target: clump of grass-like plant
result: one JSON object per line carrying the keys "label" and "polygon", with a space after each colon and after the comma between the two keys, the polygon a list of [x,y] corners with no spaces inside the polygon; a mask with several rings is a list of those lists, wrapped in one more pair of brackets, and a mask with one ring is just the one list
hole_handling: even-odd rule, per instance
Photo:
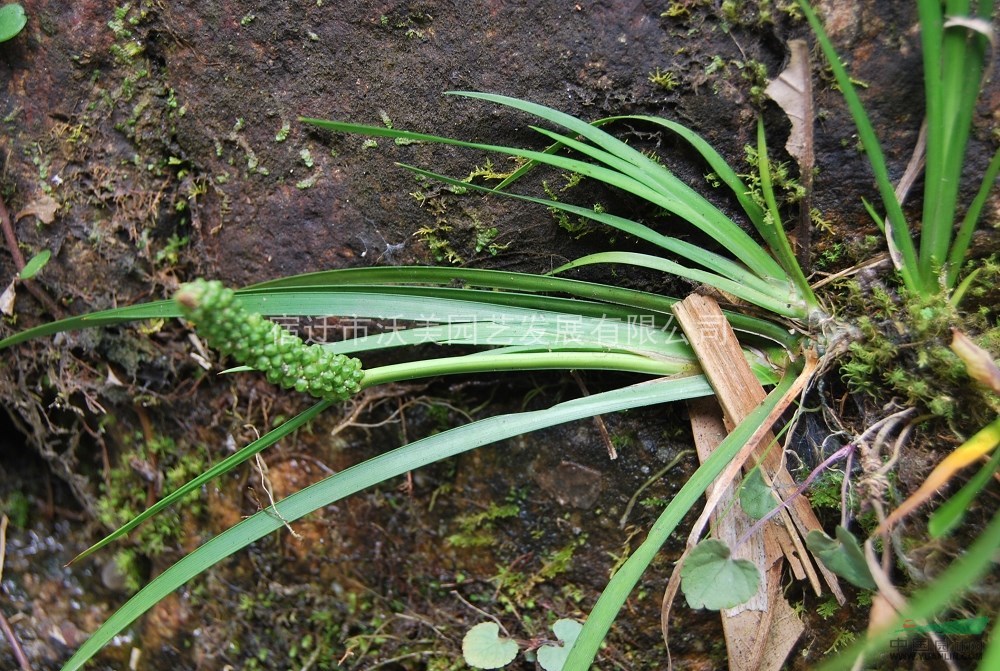
{"label": "clump of grass-like plant", "polygon": [[[845,98],[876,181],[884,216],[870,202],[865,205],[884,235],[892,262],[902,284],[878,283],[862,297],[856,288],[843,307],[859,313],[858,324],[864,337],[851,345],[851,354],[844,363],[844,372],[854,388],[873,392],[884,390],[952,421],[962,415],[979,422],[995,411],[988,399],[968,388],[962,364],[948,348],[952,327],[976,332],[981,343],[996,342],[1000,334],[991,316],[997,272],[995,260],[968,265],[965,257],[1000,168],[1000,149],[996,150],[982,174],[975,197],[964,207],[958,197],[965,173],[965,158],[976,105],[992,51],[992,1],[980,2],[974,11],[968,2],[918,1],[924,69],[926,116],[910,166],[925,162],[920,226],[906,220],[901,203],[910,187],[897,189],[891,182],[883,150],[850,77],[825,34],[817,16],[807,4],[802,5]],[[912,183],[918,173],[910,169],[903,183]],[[972,310],[963,310],[964,300],[974,304]]]}
{"label": "clump of grass-like plant", "polygon": [[885,213],[884,218],[867,202],[869,213],[885,235],[893,263],[910,293],[921,296],[958,294],[958,301],[968,276],[962,277],[969,245],[1000,168],[1000,150],[994,153],[982,176],[976,197],[963,209],[958,201],[972,119],[991,52],[993,0],[979,2],[975,11],[963,0],[918,0],[924,71],[926,114],[923,132],[915,154],[924,156],[923,214],[919,225],[919,238],[914,242],[914,229],[903,213],[900,195],[890,179],[884,153],[854,85],[809,3],[801,3],[848,106],[873,173]]}
{"label": "clump of grass-like plant", "polygon": [[[666,331],[675,298],[561,277],[569,269],[604,263],[661,271],[716,288],[753,308],[755,317],[732,310],[725,315],[735,330],[758,346],[745,352],[759,380],[774,387],[764,403],[739,424],[669,502],[643,542],[613,576],[572,646],[563,668],[572,671],[588,669],[631,590],[668,537],[744,444],[767,430],[784,397],[802,386],[800,349],[809,338],[822,342],[830,337],[829,317],[808,283],[785,234],[773,190],[762,126],[758,125],[757,155],[763,204],[759,204],[740,177],[700,136],[670,120],[649,116],[621,116],[587,122],[537,104],[498,95],[466,92],[457,94],[531,114],[547,125],[533,127],[550,146],[546,151],[496,146],[389,128],[313,119],[304,121],[333,131],[447,144],[521,158],[527,163],[493,190],[407,165],[412,172],[456,186],[522,199],[608,226],[657,246],[663,255],[605,251],[572,261],[548,276],[469,269],[400,267],[335,270],[279,279],[229,292],[217,285],[197,284],[199,291],[182,290],[178,298],[94,313],[39,326],[0,341],[0,348],[65,330],[105,326],[139,319],[188,317],[235,362],[319,398],[313,406],[202,473],[126,523],[88,551],[96,552],[159,512],[303,426],[350,393],[388,382],[487,371],[600,369],[640,373],[651,379],[539,409],[484,419],[412,443],[367,460],[293,494],[219,534],[156,577],[108,619],[63,667],[77,670],[104,645],[157,602],[208,567],[288,523],[337,500],[417,468],[505,438],[595,415],[713,394],[689,346]],[[981,2],[978,17],[945,20],[937,1],[920,0],[928,84],[927,192],[919,247],[914,244],[873,131],[849,79],[807,2],[801,2],[832,64],[867,151],[890,222],[883,228],[904,286],[916,296],[943,295],[956,304],[971,284],[961,265],[989,188],[1000,167],[996,154],[987,169],[983,186],[955,232],[956,190],[986,44],[974,27],[991,12]],[[616,214],[511,192],[508,188],[539,163],[581,175],[622,190],[696,227],[719,247],[713,252]],[[738,203],[763,244],[667,168],[604,130],[621,121],[647,124],[676,135],[697,151]],[[325,345],[305,363],[294,341],[288,352],[260,350],[287,335],[264,318],[277,315],[342,316],[388,320],[404,325],[389,338],[376,334]],[[940,578],[948,590],[963,590],[984,571],[1000,541],[997,517],[966,556]],[[339,389],[336,378],[348,361],[363,360],[369,352],[391,349],[400,354],[401,362],[372,368],[349,364],[350,388]],[[912,601],[912,613],[932,614],[947,604],[939,592],[929,590]],[[431,359],[406,356],[412,346],[429,342],[462,350]],[[229,315],[215,314],[203,290],[210,285],[214,296],[227,296]],[[951,0],[948,13],[968,13]],[[572,338],[562,327],[573,319]],[[326,382],[322,371],[336,369]]]}
{"label": "clump of grass-like plant", "polygon": [[[540,135],[553,143],[546,151],[482,144],[386,127],[306,118],[301,121],[332,131],[352,133],[417,142],[431,142],[502,154],[529,161],[494,189],[406,165],[413,172],[457,187],[495,193],[546,206],[600,223],[655,245],[681,261],[630,252],[603,252],[587,256],[554,270],[553,275],[586,265],[602,263],[644,267],[713,286],[774,315],[804,322],[822,317],[820,306],[798,263],[783,229],[771,183],[762,126],[758,130],[758,163],[766,206],[759,205],[739,176],[712,147],[689,129],[663,118],[639,115],[611,117],[589,123],[553,109],[526,101],[488,93],[451,92],[459,96],[501,104],[532,115],[561,128],[563,132],[532,126]],[[505,190],[539,163],[594,179],[627,192],[697,227],[729,253],[729,257],[674,237],[664,235],[642,223],[608,213],[563,202],[513,193]],[[644,122],[677,134],[700,154],[722,183],[729,188],[767,246],[763,246],[714,205],[661,164],[602,129],[607,124],[626,121]],[[572,150],[575,155],[563,155],[562,149]]]}
{"label": "clump of grass-like plant", "polygon": [[[918,0],[925,87],[925,118],[911,163],[898,189],[892,184],[882,148],[852,81],[812,8],[804,0],[799,2],[831,67],[855,123],[878,188],[885,217],[866,201],[865,206],[882,232],[901,286],[880,282],[860,311],[859,324],[864,340],[852,344],[843,370],[853,386],[875,392],[888,388],[896,396],[954,422],[965,420],[964,429],[985,423],[931,471],[923,484],[879,525],[884,547],[889,545],[887,529],[921,505],[964,468],[986,458],[1000,443],[1000,379],[1000,373],[992,359],[1000,334],[990,293],[995,286],[997,269],[993,258],[975,265],[966,262],[970,244],[1000,170],[1000,149],[995,150],[981,177],[975,197],[963,207],[958,195],[966,173],[966,152],[981,87],[994,55],[993,0],[972,3],[961,0]],[[897,616],[822,668],[836,668],[884,648],[905,617],[919,621],[943,610],[980,578],[989,566],[986,557],[1000,547],[1000,515],[995,514],[965,553],[906,604],[893,597]],[[929,534],[939,539],[954,529],[964,512],[1000,464],[996,455],[930,517]],[[924,162],[922,215],[918,225],[907,221],[901,203]],[[978,668],[988,669],[1000,664],[997,624]],[[962,333],[967,330],[975,335],[984,350]],[[871,538],[865,546],[874,558]],[[963,303],[976,301],[968,311]]]}
{"label": "clump of grass-like plant", "polygon": [[[257,369],[281,385],[319,395],[318,403],[190,481],[112,533],[85,553],[97,551],[180,499],[298,429],[348,394],[322,387],[323,371],[364,357],[366,352],[426,343],[480,348],[480,352],[413,360],[372,368],[351,364],[352,392],[383,383],[452,374],[536,370],[614,370],[645,374],[653,380],[553,405],[548,409],[485,419],[421,440],[366,461],[292,495],[213,538],[155,578],[118,611],[87,641],[64,668],[76,669],[133,620],[200,571],[275,529],[331,502],[424,465],[508,437],[588,416],[712,394],[688,344],[668,330],[674,298],[560,277],[466,269],[393,267],[330,271],[285,278],[231,292],[216,283],[198,281],[179,290],[177,299],[106,311],[44,325],[0,341],[0,347],[65,330],[153,318],[188,317],[210,342],[243,366],[234,370]],[[694,133],[667,120],[646,119],[679,134],[703,155],[774,248],[774,257],[736,224],[668,170],[599,128],[567,115],[532,103],[487,94],[466,94],[531,112],[591,141],[540,129],[541,133],[597,161],[590,162],[552,152],[509,150],[531,161],[545,162],[606,181],[687,219],[717,240],[730,255],[710,252],[627,219],[562,203],[551,205],[634,235],[690,262],[689,266],[659,256],[610,252],[582,258],[562,269],[593,263],[615,263],[661,270],[717,287],[776,316],[774,321],[729,311],[729,322],[759,346],[746,354],[762,383],[779,385],[748,421],[738,427],[673,498],[644,542],[615,575],[575,643],[566,668],[589,665],[626,598],[652,558],[716,476],[772,413],[794,382],[800,366],[783,353],[797,350],[799,340],[778,319],[806,322],[819,313],[818,304],[795,260],[775,212],[769,213],[748,196],[748,188],[718,154]],[[411,326],[383,335],[360,337],[319,347],[314,361],[302,363],[302,344],[263,317],[289,314],[384,319]],[[430,136],[391,130],[393,137],[430,140]],[[572,333],[565,331],[566,320],[573,320]],[[760,155],[767,160],[761,133]]]}

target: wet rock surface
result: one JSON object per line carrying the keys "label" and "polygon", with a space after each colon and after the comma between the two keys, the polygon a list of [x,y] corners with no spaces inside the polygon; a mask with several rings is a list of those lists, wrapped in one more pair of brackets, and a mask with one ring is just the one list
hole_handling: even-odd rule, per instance
{"label": "wet rock surface", "polygon": [[[168,296],[180,282],[202,274],[237,285],[326,268],[453,261],[471,266],[543,271],[588,251],[632,244],[598,233],[576,240],[540,209],[472,196],[461,199],[417,182],[393,162],[412,163],[462,177],[485,158],[445,148],[331,135],[298,123],[299,115],[381,124],[496,143],[540,145],[521,114],[441,94],[456,89],[489,91],[530,99],[588,119],[626,113],[663,115],[690,125],[738,165],[758,114],[753,62],[773,77],[784,63],[783,40],[806,35],[805,25],[779,12],[772,23],[722,17],[704,3],[669,3],[684,10],[666,17],[664,3],[624,0],[579,3],[288,1],[265,4],[220,0],[113,3],[106,0],[22,0],[30,21],[21,37],[0,45],[0,187],[25,255],[49,248],[54,258],[38,279],[60,313],[71,314]],[[481,617],[470,604],[499,617],[520,638],[544,637],[549,620],[588,613],[615,562],[637,546],[662,506],[695,467],[690,458],[650,488],[622,529],[618,523],[635,490],[688,446],[682,409],[606,418],[621,457],[612,463],[595,426],[588,420],[482,449],[326,508],[219,564],[142,619],[102,654],[93,669],[142,669],[461,669],[461,637]],[[0,391],[20,442],[1,452],[0,491],[10,519],[1,606],[37,669],[57,668],[127,596],[126,578],[114,569],[114,551],[65,568],[70,558],[108,531],[101,507],[124,469],[136,504],[155,500],[165,457],[151,448],[169,437],[173,468],[210,464],[307,406],[304,398],[277,392],[252,376],[205,376],[190,355],[191,344],[177,324],[145,323],[27,343],[0,357]],[[352,407],[340,408],[203,493],[200,509],[172,519],[156,552],[134,539],[121,544],[138,556],[137,579],[156,575],[201,541],[279,498],[374,454],[466,420],[465,412],[493,400],[492,413],[579,395],[575,381],[552,375],[405,389],[373,401],[370,414],[331,438]],[[872,115],[901,171],[920,123],[917,40],[911,8],[868,2],[830,8],[833,36],[870,92]],[[816,205],[834,226],[813,240],[818,248],[875,233],[859,202],[874,192],[837,93],[819,80]],[[629,601],[604,652],[601,668],[660,669],[666,664],[658,623],[662,590],[683,539],[664,550]],[[679,668],[720,668],[725,655],[717,615],[674,609],[672,655]],[[859,628],[864,618],[831,623],[813,615],[791,668],[809,668],[840,632]],[[3,335],[60,315],[19,291],[16,322],[4,320]],[[674,295],[691,289],[656,276],[613,280]],[[772,105],[763,106],[773,148],[781,147],[787,124]],[[626,127],[628,140],[669,151],[669,141]],[[692,183],[702,184],[702,166],[679,160],[677,170]],[[656,71],[675,73],[674,88],[649,81]],[[492,245],[476,245],[481,225],[496,229]],[[0,251],[3,282],[16,272],[9,254]],[[55,204],[52,222],[24,213]],[[982,101],[984,111],[1000,107],[995,86]],[[449,226],[450,254],[432,243]],[[0,645],[0,667],[15,668],[9,649]],[[807,614],[822,601],[799,594]],[[27,448],[40,457],[26,466],[19,453]],[[12,513],[19,495],[27,502],[23,517]]]}

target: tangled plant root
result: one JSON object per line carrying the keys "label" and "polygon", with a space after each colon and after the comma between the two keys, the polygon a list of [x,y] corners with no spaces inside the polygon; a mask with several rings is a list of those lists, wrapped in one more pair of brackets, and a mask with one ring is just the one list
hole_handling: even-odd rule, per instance
{"label": "tangled plant root", "polygon": [[265,373],[269,382],[323,399],[345,400],[359,392],[364,374],[358,359],[332,353],[320,345],[307,345],[297,336],[259,314],[250,312],[237,301],[235,293],[220,282],[199,279],[181,286],[174,296],[183,316],[193,324],[200,335],[214,348],[243,364]]}

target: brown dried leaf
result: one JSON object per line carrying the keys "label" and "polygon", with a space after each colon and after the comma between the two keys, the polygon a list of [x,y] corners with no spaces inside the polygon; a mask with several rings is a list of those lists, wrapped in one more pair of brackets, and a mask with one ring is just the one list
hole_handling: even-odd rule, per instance
{"label": "brown dried leaf", "polygon": [[992,452],[1000,443],[1000,417],[975,434],[943,459],[929,474],[917,490],[912,494],[884,520],[876,531],[878,533],[890,528],[901,519],[935,495],[958,471],[978,461]]}
{"label": "brown dried leaf", "polygon": [[5,316],[10,316],[14,314],[15,292],[15,288],[16,280],[12,280],[0,296],[0,312]]}
{"label": "brown dried leaf", "polygon": [[[693,347],[701,365],[715,390],[729,427],[736,426],[767,396],[748,365],[734,366],[734,362],[744,360],[740,345],[717,303],[710,298],[694,294],[673,306],[675,317]],[[783,463],[783,449],[769,449],[777,441],[769,429],[774,419],[764,422],[718,478],[720,482],[732,482],[752,451],[763,465],[765,475],[776,483],[779,490],[794,491],[797,485]],[[788,550],[786,556],[793,567],[798,565],[805,571],[817,594],[823,593],[819,578],[808,559],[801,538],[812,530],[823,529],[806,497],[793,497],[782,517],[788,520],[786,527],[791,540],[781,545]],[[693,528],[690,537],[696,540],[708,522],[708,517],[718,504],[724,490],[716,489],[708,493],[708,503]],[[806,354],[806,364],[795,386],[806,383],[815,370],[818,361],[812,352]],[[843,603],[844,597],[835,576],[824,567],[819,565],[819,569],[839,602]],[[790,403],[794,395],[790,392],[781,403]]]}
{"label": "brown dried leaf", "polygon": [[969,376],[978,382],[990,387],[995,393],[1000,393],[1000,371],[989,352],[977,345],[961,331],[953,329],[953,340],[950,347],[964,362]]}
{"label": "brown dried leaf", "polygon": [[869,622],[867,631],[870,637],[874,637],[886,630],[895,623],[897,612],[886,597],[881,593],[875,593],[872,599],[872,603],[869,616]]}
{"label": "brown dried leaf", "polygon": [[781,107],[791,122],[791,132],[785,146],[787,151],[798,161],[802,175],[811,174],[814,163],[812,128],[813,124],[813,107],[808,46],[804,40],[792,40],[787,43],[790,51],[790,60],[784,71],[767,86],[765,93]]}
{"label": "brown dried leaf", "polygon": [[16,221],[26,216],[35,216],[42,223],[47,225],[52,223],[59,208],[59,204],[50,194],[43,194],[29,204],[16,215]]}
{"label": "brown dried leaf", "polygon": [[[721,614],[729,662],[729,671],[776,671],[782,667],[803,630],[802,623],[781,592],[781,546],[772,537],[776,527],[766,527],[741,545],[736,542],[753,524],[736,503],[733,482],[718,481],[712,485],[727,492],[712,518],[716,536],[735,549],[732,556],[752,560],[764,577],[761,587],[751,600],[734,608],[723,610]],[[720,407],[715,398],[708,397],[689,401],[689,414],[696,447],[701,461],[706,460],[727,434]],[[671,603],[680,583],[676,579],[687,555],[686,551],[675,567],[675,571],[665,593],[661,611],[661,629],[666,640]]]}

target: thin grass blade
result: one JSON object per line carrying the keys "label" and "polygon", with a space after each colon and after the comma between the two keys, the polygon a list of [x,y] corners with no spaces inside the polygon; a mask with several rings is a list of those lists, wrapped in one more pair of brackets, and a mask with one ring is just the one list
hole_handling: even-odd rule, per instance
{"label": "thin grass blade", "polygon": [[303,516],[362,490],[426,465],[510,437],[591,416],[667,402],[709,395],[713,392],[702,375],[686,378],[653,381],[560,403],[548,409],[488,418],[420,440],[363,462],[308,487],[259,512],[213,538],[161,573],[120,608],[88,639],[63,667],[63,671],[77,671],[95,654],[136,619],[176,589],[226,557]]}
{"label": "thin grass blade", "polygon": [[0,350],[31,339],[53,335],[62,332],[109,326],[127,322],[148,319],[175,318],[180,316],[180,311],[172,301],[156,301],[132,306],[110,309],[50,322],[19,332],[0,340]]}
{"label": "thin grass blade", "polygon": [[267,433],[196,477],[162,499],[74,558],[70,563],[78,561],[92,554],[125,535],[148,519],[214,479],[230,471],[258,453],[306,425],[322,412],[335,403],[324,399]]}
{"label": "thin grass blade", "polygon": [[626,143],[592,124],[555,109],[528,101],[496,94],[465,91],[449,91],[445,94],[491,102],[518,110],[545,120],[569,130],[584,138],[613,155],[627,162],[647,175],[649,179],[655,182],[664,172],[663,167]]}
{"label": "thin grass blade", "polygon": [[995,451],[988,462],[957,492],[939,506],[930,516],[928,520],[928,530],[933,538],[939,538],[947,534],[959,524],[975,499],[986,485],[992,480],[1000,467],[1000,451]]}
{"label": "thin grass blade", "polygon": [[[613,264],[617,263],[648,268],[672,274],[708,284],[727,293],[779,315],[800,319],[805,313],[805,305],[798,296],[789,296],[787,292],[775,295],[766,294],[719,276],[707,272],[681,266],[674,262],[656,256],[627,252],[603,252],[586,256],[564,265],[551,272],[557,273],[590,264]],[[799,302],[793,302],[790,298],[795,298]]]}
{"label": "thin grass blade", "polygon": [[967,251],[985,205],[1000,173],[1000,148],[994,154],[985,172],[979,189],[968,209],[957,232],[948,257],[948,264],[947,287],[955,287],[962,269]]}
{"label": "thin grass blade", "polygon": [[625,353],[582,351],[548,351],[533,353],[475,354],[471,355],[422,360],[384,366],[366,370],[362,383],[362,389],[383,384],[444,375],[535,370],[601,370],[638,373],[659,376],[668,376],[692,372],[695,367],[693,360],[687,362],[653,358]]}
{"label": "thin grass blade", "polygon": [[522,200],[590,219],[629,234],[658,246],[665,250],[692,261],[732,280],[752,286],[762,291],[775,290],[775,286],[786,286],[788,291],[793,290],[790,283],[772,279],[766,280],[755,274],[745,266],[700,247],[676,238],[665,236],[642,224],[629,219],[562,202],[533,197],[472,184],[406,164],[397,164],[417,174],[449,184],[479,191],[485,193]]}
{"label": "thin grass blade", "polygon": [[[986,64],[987,37],[960,25],[946,27],[940,5],[921,0],[918,4],[921,21],[921,33],[924,56],[928,135],[923,218],[920,241],[920,261],[925,283],[937,283],[937,274],[951,255],[953,227],[957,208],[959,186],[975,106],[979,96],[983,71]],[[972,18],[970,3],[966,0],[948,0],[946,10],[948,19]],[[990,17],[992,2],[981,2],[979,8],[986,18]]]}
{"label": "thin grass blade", "polygon": [[[565,113],[531,102],[495,94],[461,91],[449,91],[448,94],[489,101],[523,111],[573,131],[610,153],[631,164],[655,182],[684,197],[690,196],[715,208],[702,197],[680,181],[662,166],[632,147],[597,127],[604,124],[590,124]],[[778,279],[786,279],[784,271],[768,257],[758,258],[756,264],[737,254],[738,258],[763,276]],[[740,232],[735,235],[736,247],[740,248],[747,244],[742,235],[742,230],[737,228]],[[568,138],[541,131],[555,138],[558,143],[565,143]],[[728,247],[725,236],[712,236],[715,240]],[[760,249],[751,239],[749,244]],[[674,186],[681,191],[675,191]]]}
{"label": "thin grass blade", "polygon": [[[468,336],[476,336],[475,324],[506,326],[512,336],[523,337],[532,335],[557,347],[560,342],[570,345],[573,338],[579,337],[582,342],[619,350],[655,353],[662,356],[690,359],[690,352],[682,340],[657,327],[651,318],[647,324],[631,315],[625,319],[613,318],[599,311],[599,305],[549,297],[539,297],[567,308],[565,312],[507,305],[501,296],[491,296],[491,301],[469,300],[463,296],[486,295],[479,291],[437,288],[437,292],[448,292],[451,297],[427,296],[411,293],[378,293],[363,291],[296,291],[286,288],[267,294],[240,294],[239,299],[249,310],[266,314],[323,316],[343,316],[358,320],[379,320],[396,327],[401,322],[443,325],[434,338],[439,342],[448,342],[458,333],[468,343]],[[493,331],[489,328],[481,332],[487,339],[473,344],[488,346],[505,342],[492,342],[487,338]],[[394,346],[392,330],[380,336],[386,347]],[[349,340],[338,346],[338,351],[350,352]]]}
{"label": "thin grass blade", "polygon": [[925,286],[919,270],[914,243],[910,237],[905,217],[889,175],[883,151],[851,79],[808,0],[798,0],[803,11],[832,70],[858,131],[858,135],[867,155],[882,200],[892,227],[893,240],[903,259],[900,271],[906,286],[915,293],[934,292],[934,287]]}
{"label": "thin grass blade", "polygon": [[1000,668],[1000,619],[995,619],[985,650],[977,668],[978,671],[990,671]]}
{"label": "thin grass blade", "polygon": [[749,189],[739,176],[719,153],[699,135],[682,125],[663,118],[644,115],[627,115],[602,119],[599,123],[627,120],[641,121],[661,126],[669,130],[684,140],[703,157],[717,177],[731,190],[750,219],[769,246],[768,237],[770,233],[769,227],[764,224],[763,210],[752,197]]}
{"label": "thin grass blade", "polygon": [[[659,170],[654,172],[633,167],[628,163],[591,146],[568,137],[545,129],[533,127],[537,131],[565,146],[604,163],[644,184],[665,199],[659,202],[651,201],[691,223],[708,234],[756,272],[759,276],[783,281],[787,276],[752,238],[710,202],[659,164],[652,162]],[[653,181],[643,181],[647,177]]]}
{"label": "thin grass blade", "polygon": [[653,312],[668,314],[676,299],[652,293],[577,280],[516,272],[466,268],[423,266],[386,266],[327,270],[285,277],[256,284],[245,288],[241,292],[269,291],[278,288],[298,288],[313,287],[321,290],[331,287],[366,285],[383,287],[383,291],[392,291],[392,285],[464,286],[533,294],[544,293],[556,293]]}
{"label": "thin grass blade", "polygon": [[586,671],[590,669],[600,647],[627,598],[657,553],[683,519],[711,484],[781,401],[783,396],[795,383],[795,374],[787,372],[782,381],[767,397],[761,406],[756,409],[728,435],[707,460],[703,463],[680,489],[651,528],[646,538],[613,576],[592,610],[564,666],[562,671]]}
{"label": "thin grass blade", "polygon": [[[290,277],[237,290],[240,300],[247,308],[268,316],[306,315],[405,318],[421,319],[419,312],[396,310],[401,306],[424,306],[446,322],[449,315],[476,315],[484,319],[505,314],[512,318],[526,318],[539,309],[557,313],[644,321],[648,316],[658,328],[669,328],[672,321],[669,311],[674,299],[649,293],[566,279],[496,271],[480,271],[467,269],[391,267],[326,271]],[[0,341],[0,350],[31,339],[68,331],[115,325],[143,319],[176,318],[181,315],[173,301],[155,301],[148,303],[101,311],[44,324],[15,334]],[[795,338],[779,325],[729,311],[727,315],[736,330],[772,340],[786,347],[794,346]],[[394,286],[408,282],[432,285],[451,284],[454,280],[497,289],[517,289],[519,293],[449,289],[441,286]],[[588,300],[575,300],[535,294],[544,291],[560,292]],[[365,291],[351,293],[351,289],[371,281],[383,281],[393,285],[367,286]],[[522,311],[515,314],[509,311],[514,308]],[[476,301],[464,300],[475,295]]]}
{"label": "thin grass blade", "polygon": [[646,199],[657,196],[656,192],[641,181],[618,171],[592,163],[556,154],[507,146],[494,145],[463,141],[445,137],[376,126],[300,117],[300,121],[335,132],[410,140],[456,146],[464,148],[503,154],[527,159],[596,179]]}
{"label": "thin grass blade", "polygon": [[[925,263],[925,253],[930,253],[932,236],[936,238],[942,235],[940,221],[926,218],[932,214],[935,206],[929,200],[941,187],[941,180],[945,163],[946,135],[948,131],[944,126],[945,110],[944,88],[942,84],[943,64],[942,59],[944,38],[942,4],[939,0],[918,0],[917,6],[920,19],[925,95],[925,114],[927,130],[924,177],[925,187],[924,228],[939,229],[934,231],[926,230],[921,233],[920,257],[921,263]],[[942,257],[938,259],[938,267],[945,261]],[[926,277],[922,272],[922,281],[926,284]],[[952,225],[950,221],[947,228],[949,234]]]}
{"label": "thin grass blade", "polygon": [[[624,308],[633,308],[654,316],[664,315],[672,322],[670,307],[677,300],[662,295],[559,277],[523,274],[503,271],[453,268],[397,266],[329,270],[293,276],[254,285],[237,293],[250,292],[275,288],[316,288],[367,285],[374,282],[394,285],[398,284],[447,285],[458,282],[473,286],[525,292],[557,292],[585,299],[599,300]],[[791,350],[796,346],[797,338],[786,329],[772,322],[731,311],[723,311],[734,330],[771,340]],[[391,291],[391,287],[383,287],[383,291]]]}
{"label": "thin grass blade", "polygon": [[758,167],[761,183],[761,189],[767,208],[765,227],[768,231],[768,241],[772,251],[797,287],[800,294],[810,309],[816,308],[818,303],[793,251],[783,227],[771,180],[769,159],[762,118],[758,116],[757,131],[757,147]]}
{"label": "thin grass blade", "polygon": [[[408,345],[433,344],[496,348],[514,346],[549,352],[583,351],[625,353],[685,364],[694,360],[691,350],[674,328],[660,327],[631,318],[627,321],[605,317],[594,319],[568,314],[553,318],[540,315],[539,319],[518,323],[498,318],[489,320],[459,321],[407,328],[398,327],[389,331],[324,344],[334,353],[348,354],[379,349],[390,349]],[[476,354],[480,356],[496,351],[489,349]]]}
{"label": "thin grass blade", "polygon": [[931,619],[955,603],[958,598],[982,579],[994,564],[995,555],[1000,545],[1000,513],[997,513],[969,547],[929,584],[911,596],[908,607],[880,629],[881,633],[868,636],[840,652],[837,656],[819,666],[817,671],[834,671],[851,669],[859,655],[863,654],[869,659],[888,646],[893,639],[898,639],[906,621],[911,620],[917,621]]}
{"label": "thin grass blade", "polygon": [[615,155],[628,157],[625,162],[635,166],[636,172],[644,177],[641,181],[630,175],[588,162],[564,157],[557,154],[500,146],[461,141],[445,137],[373,126],[301,117],[300,121],[332,131],[437,143],[504,154],[524,158],[596,179],[644,199],[684,218],[726,247],[741,261],[760,275],[781,280],[788,278],[780,266],[772,259],[744,232],[698,194],[678,181],[695,199],[684,198],[646,185],[669,174],[664,168],[622,142],[587,123],[563,113],[530,103],[487,94],[461,94],[507,104],[526,111],[530,109],[548,110],[545,114],[537,115],[568,127],[577,132],[586,132],[590,139],[604,148],[613,147]]}

